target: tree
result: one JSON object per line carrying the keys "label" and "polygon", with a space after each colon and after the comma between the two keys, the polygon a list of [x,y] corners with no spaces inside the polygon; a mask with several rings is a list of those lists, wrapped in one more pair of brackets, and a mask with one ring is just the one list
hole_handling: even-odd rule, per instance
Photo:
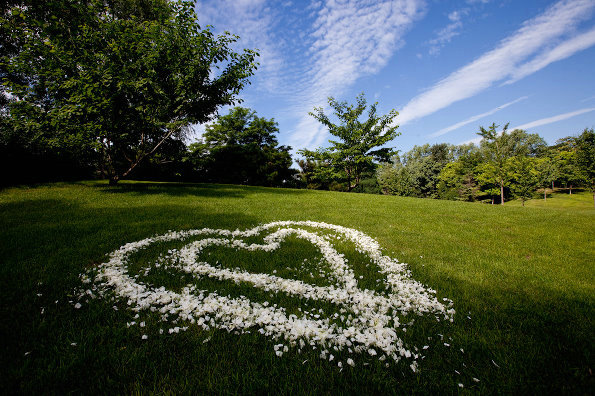
{"label": "tree", "polygon": [[333,123],[325,113],[322,107],[316,108],[309,114],[323,124],[333,136],[337,137],[339,141],[329,140],[330,147],[313,151],[304,149],[299,151],[306,159],[317,160],[329,164],[337,178],[345,179],[347,185],[347,190],[351,191],[360,185],[363,172],[375,170],[375,162],[387,162],[393,153],[393,149],[380,147],[398,136],[397,129],[399,125],[392,125],[392,121],[398,114],[395,110],[391,110],[387,115],[377,116],[377,103],[372,104],[364,121],[359,121],[366,108],[366,101],[363,93],[356,97],[356,105],[352,105],[345,102],[337,102],[332,96],[327,100],[332,109],[340,124]]}
{"label": "tree", "polygon": [[311,189],[319,189],[328,190],[336,177],[336,176],[331,167],[328,163],[317,160],[307,159],[299,159],[297,162],[301,169],[299,175],[306,188]]}
{"label": "tree", "polygon": [[420,197],[437,198],[437,185],[439,181],[439,175],[442,170],[453,158],[452,152],[452,147],[447,144],[438,144],[432,145],[426,144],[422,146],[415,146],[403,156],[403,161],[410,174],[413,190],[415,191],[414,196]]}
{"label": "tree", "polygon": [[557,153],[555,158],[558,165],[558,178],[563,184],[569,188],[569,194],[572,195],[573,186],[582,181],[582,177],[577,160],[577,152],[575,147],[568,150],[562,150]]}
{"label": "tree", "polygon": [[476,179],[472,172],[465,168],[465,161],[457,160],[447,164],[441,171],[438,177],[439,182],[437,187],[439,196],[440,198],[451,199],[456,199],[464,201],[474,201],[477,196],[479,188],[477,184]]}
{"label": "tree", "polygon": [[278,124],[272,119],[268,120],[257,116],[255,112],[249,109],[241,107],[235,107],[226,115],[220,116],[212,123],[206,126],[206,130],[202,137],[202,142],[191,145],[191,160],[203,180],[214,182],[272,186],[283,186],[293,181],[293,177],[296,171],[291,169],[292,161],[289,152],[292,148],[288,146],[279,146],[275,134],[279,133]]}
{"label": "tree", "polygon": [[547,200],[547,188],[551,185],[553,188],[553,183],[558,177],[558,168],[556,163],[554,159],[550,156],[545,156],[540,158],[539,158],[536,164],[536,170],[538,174],[538,185],[543,187],[544,196],[544,200]]}
{"label": "tree", "polygon": [[255,59],[258,54],[250,49],[237,54],[231,47],[238,38],[227,33],[216,37],[209,28],[200,29],[192,1],[142,0],[88,0],[84,1],[56,0],[45,2],[29,0],[13,1],[2,9],[0,36],[4,41],[0,55],[1,88],[14,99],[8,104],[8,115],[19,130],[51,146],[86,150],[90,148],[97,153],[111,184],[128,175],[145,159],[156,153],[166,141],[173,138],[182,140],[188,125],[207,122],[220,107],[238,102],[236,97],[256,68]]}
{"label": "tree", "polygon": [[481,144],[485,154],[485,161],[490,162],[491,169],[500,189],[500,203],[504,205],[506,181],[510,177],[507,173],[506,161],[515,156],[526,156],[535,157],[541,155],[547,148],[545,141],[538,134],[529,134],[522,130],[514,130],[509,134],[507,133],[508,123],[505,125],[500,133],[496,130],[499,126],[494,123],[487,129],[481,126],[478,133],[483,139]]}
{"label": "tree", "polygon": [[523,207],[525,202],[525,201],[531,198],[538,184],[539,180],[538,178],[539,174],[536,168],[536,158],[520,155],[509,158],[506,162],[507,172],[510,176],[510,184],[512,192],[521,199]]}
{"label": "tree", "polygon": [[494,203],[494,197],[500,193],[502,193],[500,180],[500,173],[494,164],[490,162],[483,162],[478,164],[475,170],[477,180],[485,193],[490,197],[492,206]]}
{"label": "tree", "polygon": [[384,194],[404,196],[414,196],[415,192],[413,188],[412,176],[409,170],[401,161],[399,156],[395,154],[390,163],[384,163],[380,165],[377,171],[377,179],[381,189]]}
{"label": "tree", "polygon": [[[485,141],[484,145],[487,149],[488,158],[487,159],[490,166],[489,172],[490,177],[484,180],[496,181],[500,189],[500,203],[504,205],[504,191],[505,181],[507,177],[505,172],[505,165],[507,157],[501,140],[498,135],[497,129],[499,126],[494,123],[486,130],[484,127],[480,126],[480,132],[478,133]],[[505,135],[509,124],[505,124],[501,135]]]}
{"label": "tree", "polygon": [[576,157],[579,168],[592,194],[593,194],[594,206],[595,208],[595,133],[593,128],[589,129],[585,128],[581,135],[576,139],[577,147]]}
{"label": "tree", "polygon": [[451,154],[454,161],[447,164],[441,171],[438,177],[439,183],[437,187],[439,198],[456,199],[466,201],[475,201],[480,192],[480,187],[476,175],[476,168],[481,159],[481,153],[475,144],[462,144],[464,145],[451,146]]}

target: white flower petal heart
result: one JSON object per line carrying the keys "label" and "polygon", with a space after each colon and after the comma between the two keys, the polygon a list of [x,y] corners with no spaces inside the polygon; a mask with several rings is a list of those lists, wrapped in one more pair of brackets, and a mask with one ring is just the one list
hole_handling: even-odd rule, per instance
{"label": "white flower petal heart", "polygon": [[[310,221],[280,221],[266,224],[247,230],[202,229],[170,232],[166,234],[126,244],[109,255],[109,260],[99,266],[95,279],[95,286],[101,295],[113,290],[117,297],[125,299],[134,311],[150,310],[161,312],[163,321],[173,317],[185,320],[207,329],[212,327],[241,332],[257,328],[260,333],[275,339],[283,339],[290,345],[302,348],[307,344],[322,347],[321,357],[331,356],[329,348],[359,353],[366,352],[381,359],[389,357],[397,361],[404,357],[419,357],[405,347],[397,332],[400,326],[398,315],[408,313],[439,315],[452,322],[454,314],[451,300],[445,299],[447,305],[438,301],[433,290],[412,279],[406,265],[382,254],[379,244],[372,238],[357,230],[335,225]],[[170,250],[158,265],[166,269],[175,269],[197,277],[205,276],[221,280],[245,283],[263,290],[313,300],[320,300],[336,304],[354,314],[355,318],[339,322],[305,311],[303,316],[288,315],[284,308],[264,303],[254,302],[243,296],[234,298],[196,289],[196,285],[189,285],[178,292],[145,284],[127,272],[130,255],[157,242],[181,241],[201,236],[205,237],[189,243],[180,249]],[[290,235],[310,242],[321,252],[330,271],[329,276],[337,285],[320,286],[263,273],[251,273],[244,270],[223,268],[200,260],[202,251],[208,246],[222,246],[244,250],[273,252]],[[386,294],[360,289],[353,272],[343,255],[339,254],[325,235],[307,229],[324,230],[351,241],[359,252],[367,255],[385,277]],[[273,231],[264,237],[262,244],[247,244],[241,238],[258,236],[265,231]],[[288,349],[276,346],[275,352],[279,357]],[[176,326],[170,333],[178,331]]]}

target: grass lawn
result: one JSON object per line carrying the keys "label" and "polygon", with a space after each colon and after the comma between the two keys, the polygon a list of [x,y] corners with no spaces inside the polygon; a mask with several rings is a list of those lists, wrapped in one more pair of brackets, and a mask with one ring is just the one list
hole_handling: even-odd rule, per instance
{"label": "grass lawn", "polygon": [[[549,188],[547,194],[547,199],[543,200],[543,193],[525,202],[526,207],[555,209],[557,208],[561,209],[584,210],[589,211],[594,209],[594,205],[593,196],[590,191],[586,191],[574,189],[571,195],[568,189],[556,189],[553,191]],[[520,199],[505,202],[505,205],[514,206],[522,206],[522,203]]]}
{"label": "grass lawn", "polygon": [[[523,208],[515,202],[503,206],[373,195],[221,185],[192,185],[122,182],[113,188],[100,181],[4,189],[0,193],[0,280],[1,393],[284,393],[335,394],[339,393],[428,394],[474,393],[495,394],[592,394],[594,389],[595,277],[595,210],[564,204],[553,209],[532,207],[534,199]],[[279,358],[273,346],[280,343],[255,331],[245,335],[216,329],[205,330],[183,321],[174,326],[188,326],[187,331],[171,334],[166,330],[175,325],[161,322],[156,312],[131,312],[125,300],[83,299],[81,309],[74,308],[76,290],[83,286],[79,275],[107,261],[106,255],[125,244],[173,230],[213,229],[243,230],[276,220],[312,220],[356,229],[376,239],[386,254],[408,264],[414,279],[437,291],[437,298],[452,298],[456,312],[453,323],[422,315],[401,337],[411,347],[428,345],[415,373],[410,368],[408,359],[387,364],[369,356],[356,359],[356,366],[339,368],[335,362],[353,356],[339,351],[334,362],[319,358],[320,350],[291,348]],[[319,252],[303,240],[290,237],[282,250],[269,254],[212,247],[207,253],[224,268],[240,267],[253,272],[273,273],[323,286],[330,281],[317,267]],[[303,310],[323,309],[328,316],[338,308],[324,302],[301,299],[281,293],[273,295],[243,284],[158,271],[147,275],[147,281],[177,290],[190,281],[203,289],[230,296],[244,295],[254,301],[277,303],[298,314]],[[377,272],[349,242],[337,241],[336,245],[349,261],[361,287],[379,291]],[[135,255],[130,268],[140,274],[162,254],[184,244],[175,242],[158,244]],[[556,194],[547,204],[567,199]],[[592,206],[589,193],[578,196]],[[146,327],[127,323],[144,320]]]}

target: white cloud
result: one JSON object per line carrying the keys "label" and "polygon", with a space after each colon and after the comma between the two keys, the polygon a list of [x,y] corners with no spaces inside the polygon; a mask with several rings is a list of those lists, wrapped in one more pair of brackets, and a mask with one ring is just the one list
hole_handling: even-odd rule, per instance
{"label": "white cloud", "polygon": [[448,16],[450,23],[445,27],[438,32],[436,37],[428,42],[430,46],[429,53],[431,55],[438,55],[442,47],[451,41],[455,37],[460,34],[460,30],[463,26],[462,20],[462,16],[467,14],[469,10],[465,8],[451,12]]}
{"label": "white cloud", "polygon": [[[544,118],[520,125],[514,127],[508,128],[509,132],[517,129],[524,130],[529,130],[529,129],[557,122],[590,112],[595,111],[595,107],[591,108],[586,108],[577,110],[570,112],[565,113],[550,117]],[[467,144],[472,143],[476,144],[481,141],[481,137],[476,137],[478,138],[471,139],[459,144]],[[502,130],[498,133],[501,134]]]}
{"label": "white cloud", "polygon": [[526,130],[540,126],[549,124],[560,121],[580,115],[586,113],[590,112],[595,111],[595,107],[591,108],[587,108],[574,111],[554,116],[533,121],[525,124],[519,125],[509,129],[509,130],[520,129]]}
{"label": "white cloud", "polygon": [[577,0],[575,1],[561,1],[548,8],[544,13],[524,23],[520,29],[512,35],[503,40],[495,49],[484,54],[474,61],[449,75],[425,92],[412,99],[401,111],[397,121],[401,125],[426,116],[444,108],[456,102],[476,95],[501,80],[513,76],[517,69],[531,56],[537,52],[541,51],[553,41],[573,31],[581,20],[589,17],[595,5],[592,0]]}
{"label": "white cloud", "polygon": [[491,115],[503,109],[512,105],[528,98],[527,96],[523,96],[513,101],[506,103],[481,114],[475,115],[465,120],[452,125],[442,129],[428,136],[431,137],[438,137],[457,129],[465,125],[469,124],[487,116]]}
{"label": "white cloud", "polygon": [[338,99],[362,76],[374,74],[383,68],[402,43],[402,37],[413,21],[423,15],[425,0],[338,0],[312,1],[305,7],[294,2],[275,3],[269,0],[198,0],[197,7],[200,22],[214,25],[218,32],[228,30],[240,36],[239,48],[258,48],[261,55],[259,59],[260,67],[253,79],[255,88],[266,90],[265,95],[273,95],[279,99],[288,102],[290,106],[274,115],[296,120],[294,130],[289,132],[288,143],[295,148],[314,147],[325,143],[327,131],[307,113],[317,106],[325,106],[328,95]]}
{"label": "white cloud", "polygon": [[532,60],[524,64],[512,73],[512,77],[502,85],[511,84],[537,71],[542,69],[552,63],[569,57],[578,52],[595,45],[595,27],[589,31],[567,40],[553,48],[539,55]]}
{"label": "white cloud", "polygon": [[363,76],[376,73],[385,65],[402,43],[402,35],[422,13],[424,8],[422,0],[389,0],[379,1],[357,0],[328,0],[324,5],[314,6],[316,16],[310,36],[313,40],[308,57],[314,62],[307,66],[306,78],[301,87],[302,91],[296,98],[295,112],[301,116],[290,139],[290,144],[295,147],[313,147],[325,142],[326,132],[307,112],[312,111],[315,106],[324,106],[328,96],[340,97],[353,83]]}
{"label": "white cloud", "polygon": [[260,65],[254,77],[258,82],[258,86],[269,92],[274,92],[281,84],[285,62],[282,49],[281,41],[277,40],[274,32],[277,21],[277,15],[268,5],[267,0],[200,0],[195,3],[201,27],[207,24],[213,25],[217,33],[228,31],[239,36],[240,40],[234,48],[239,51],[244,48],[257,49],[260,55],[258,59]]}

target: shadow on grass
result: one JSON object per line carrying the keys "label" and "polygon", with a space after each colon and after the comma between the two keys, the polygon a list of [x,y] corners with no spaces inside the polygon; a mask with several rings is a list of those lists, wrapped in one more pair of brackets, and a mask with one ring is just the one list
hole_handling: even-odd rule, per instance
{"label": "shadow on grass", "polygon": [[111,194],[146,195],[167,195],[179,197],[195,196],[207,198],[243,198],[249,195],[261,193],[280,195],[285,195],[290,194],[294,195],[307,194],[307,190],[291,189],[283,189],[267,187],[223,184],[189,183],[172,183],[150,182],[123,181],[112,187],[103,183],[95,183],[90,186],[100,189],[100,191]]}
{"label": "shadow on grass", "polygon": [[[63,373],[66,377],[61,380],[72,383],[77,381],[70,377],[73,373],[68,367],[64,372],[64,359],[70,359],[63,347],[71,344],[64,339],[65,335],[97,333],[93,324],[81,327],[62,314],[59,321],[52,317],[53,310],[72,314],[72,308],[66,301],[71,298],[74,288],[81,285],[78,276],[91,263],[104,261],[107,254],[126,243],[174,230],[209,227],[214,228],[245,228],[257,224],[258,218],[237,212],[222,214],[208,212],[198,207],[188,210],[188,206],[172,200],[158,204],[124,207],[109,206],[109,201],[101,207],[90,206],[71,197],[64,199],[49,198],[27,199],[0,204],[0,310],[0,337],[2,341],[0,388],[0,394],[21,393],[32,381],[47,391],[51,388],[58,393],[60,389],[87,389],[71,387],[64,383],[57,388],[38,382],[41,377]],[[121,189],[137,188],[140,194],[144,189],[180,193],[183,187],[157,186],[128,186],[123,183]],[[209,193],[210,188],[202,187],[189,187],[196,194]],[[113,361],[102,357],[100,366],[108,370]],[[98,355],[111,353],[100,347]],[[55,359],[50,356],[59,350]]]}
{"label": "shadow on grass", "polygon": [[592,373],[593,351],[592,336],[595,329],[595,301],[587,296],[574,295],[544,287],[526,289],[521,286],[493,283],[489,286],[459,280],[449,281],[453,286],[457,311],[454,327],[456,350],[460,345],[464,348],[467,366],[472,370],[474,376],[481,378],[482,393],[507,394],[589,394],[595,384]]}

